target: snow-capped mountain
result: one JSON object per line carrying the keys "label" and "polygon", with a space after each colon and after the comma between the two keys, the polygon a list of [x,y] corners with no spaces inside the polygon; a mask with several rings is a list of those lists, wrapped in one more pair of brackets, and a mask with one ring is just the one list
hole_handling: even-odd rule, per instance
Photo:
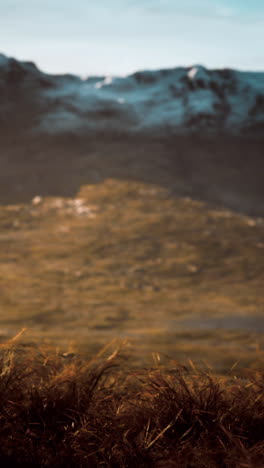
{"label": "snow-capped mountain", "polygon": [[207,132],[260,133],[264,128],[264,72],[243,72],[230,69],[209,70],[199,65],[187,68],[181,67],[155,71],[141,71],[125,77],[90,77],[83,79],[73,75],[49,75],[42,72],[31,62],[21,62],[0,54],[0,120],[7,125],[13,118],[27,120],[31,129],[37,132],[51,133],[109,131],[123,133],[137,133],[161,135],[183,133],[191,131]]}

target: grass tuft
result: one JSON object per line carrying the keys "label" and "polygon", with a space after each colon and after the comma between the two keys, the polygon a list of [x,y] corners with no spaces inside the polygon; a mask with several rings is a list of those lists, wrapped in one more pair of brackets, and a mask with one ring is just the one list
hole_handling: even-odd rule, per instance
{"label": "grass tuft", "polygon": [[129,369],[124,363],[120,349],[113,349],[114,343],[88,361],[73,353],[60,353],[56,350],[33,345],[19,345],[16,340],[11,340],[0,348],[0,464],[5,467],[98,467],[174,467],[203,468],[226,467],[255,468],[264,466],[264,373],[251,371],[246,377],[232,376],[222,377],[197,369],[191,361],[189,367],[178,366],[167,368],[160,364],[154,369]]}

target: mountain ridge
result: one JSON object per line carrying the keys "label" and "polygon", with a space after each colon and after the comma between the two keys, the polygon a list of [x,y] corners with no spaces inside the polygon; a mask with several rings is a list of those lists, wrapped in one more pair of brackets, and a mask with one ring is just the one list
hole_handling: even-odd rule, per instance
{"label": "mountain ridge", "polygon": [[2,96],[2,110],[0,120],[8,125],[8,121],[15,108],[26,106],[28,111],[32,110],[28,119],[28,130],[38,133],[62,134],[66,132],[81,133],[86,132],[93,133],[98,131],[148,135],[154,134],[163,137],[184,133],[221,133],[261,135],[264,127],[264,72],[248,72],[229,69],[210,70],[200,65],[152,71],[140,71],[124,77],[105,76],[90,76],[84,79],[71,74],[51,75],[40,71],[33,62],[22,62],[0,54],[0,92]]}

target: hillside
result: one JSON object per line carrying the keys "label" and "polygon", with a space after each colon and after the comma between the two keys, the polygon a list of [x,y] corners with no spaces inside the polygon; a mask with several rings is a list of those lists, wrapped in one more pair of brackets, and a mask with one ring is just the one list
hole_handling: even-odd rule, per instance
{"label": "hillside", "polygon": [[0,265],[1,315],[0,324],[2,341],[15,334],[23,327],[28,327],[27,339],[47,339],[64,349],[73,343],[84,352],[92,352],[113,338],[128,339],[133,346],[126,351],[136,362],[149,361],[152,351],[164,353],[181,362],[191,358],[199,362],[204,359],[219,369],[226,369],[239,359],[239,366],[256,365],[263,361],[264,327],[263,321],[264,227],[262,218],[251,218],[186,198],[173,197],[169,191],[156,185],[109,179],[96,185],[82,186],[77,198],[35,197],[31,203],[2,206],[0,210]]}

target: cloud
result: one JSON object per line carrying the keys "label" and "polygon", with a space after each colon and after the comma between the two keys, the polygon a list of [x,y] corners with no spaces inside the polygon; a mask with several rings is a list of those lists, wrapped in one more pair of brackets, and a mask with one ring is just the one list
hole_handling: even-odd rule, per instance
{"label": "cloud", "polygon": [[245,23],[250,23],[254,22],[258,23],[264,21],[264,8],[263,4],[258,7],[255,4],[255,8],[245,5],[243,7],[242,0],[238,1],[234,0],[230,1],[224,0],[220,0],[212,2],[212,0],[186,0],[182,3],[176,0],[141,0],[141,8],[147,13],[153,15],[174,15],[201,19],[230,20]]}
{"label": "cloud", "polygon": [[186,0],[182,3],[176,0],[141,0],[141,7],[147,11],[154,13],[161,14],[176,13],[183,13],[195,15],[203,15],[226,17],[234,14],[235,10],[231,7],[227,5],[224,5],[219,2],[214,2],[206,0]]}

